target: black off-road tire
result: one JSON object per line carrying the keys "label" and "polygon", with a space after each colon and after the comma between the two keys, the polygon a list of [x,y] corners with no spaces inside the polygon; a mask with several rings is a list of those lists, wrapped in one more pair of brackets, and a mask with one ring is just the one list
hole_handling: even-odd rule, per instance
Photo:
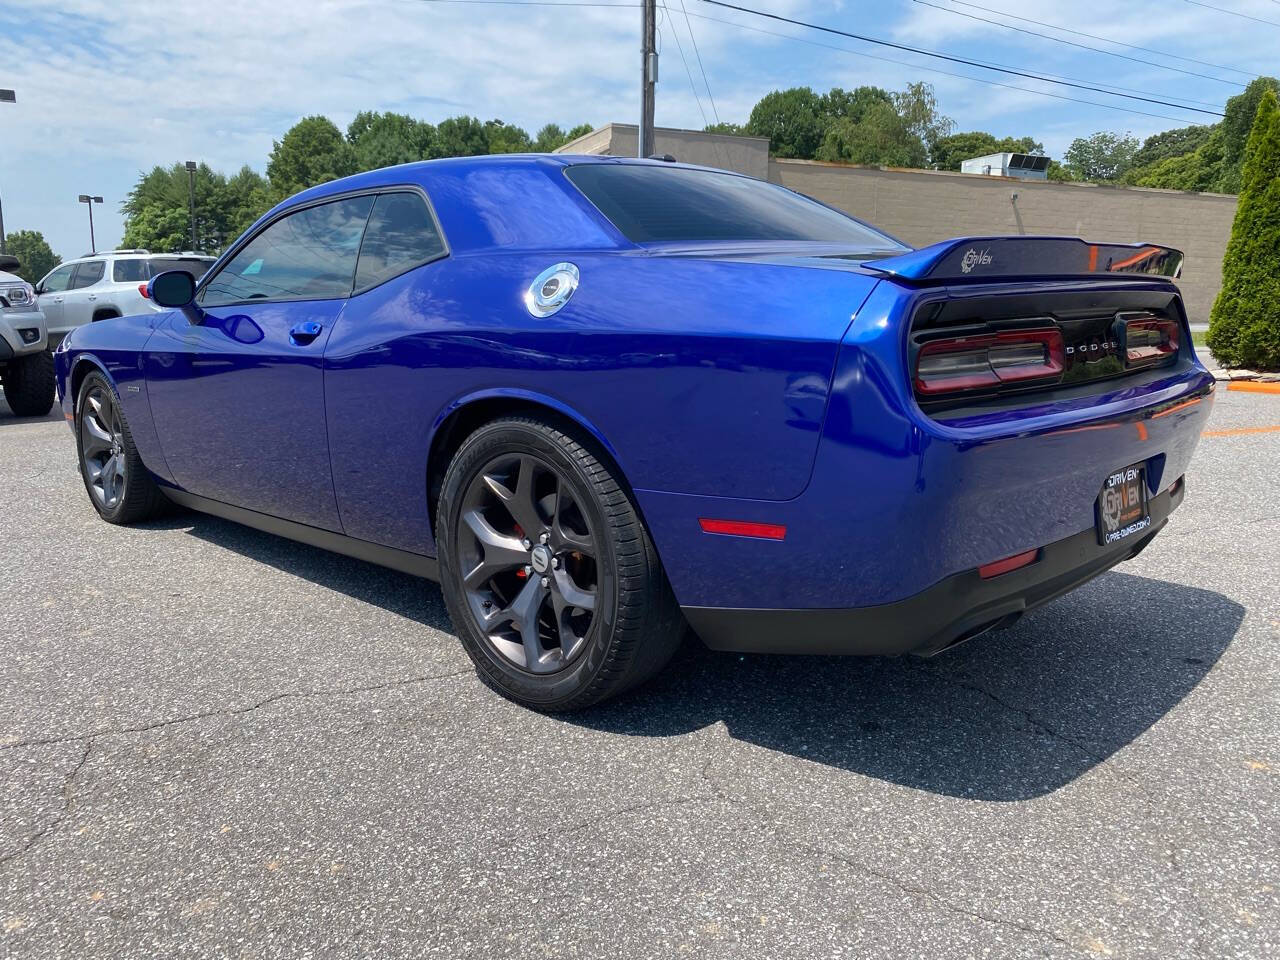
{"label": "black off-road tire", "polygon": [[[482,425],[461,444],[446,472],[436,519],[442,591],[455,627],[482,680],[505,697],[538,711],[567,711],[580,709],[617,695],[653,677],[666,665],[684,637],[684,621],[654,546],[633,502],[594,443],[568,424],[517,415]],[[478,622],[462,580],[459,546],[462,508],[466,493],[494,459],[513,454],[538,458],[559,473],[560,482],[568,482],[589,525],[598,554],[595,616],[582,639],[583,648],[565,667],[549,673],[529,672],[498,651]]]}
{"label": "black off-road tire", "polygon": [[40,352],[9,360],[3,378],[3,388],[5,399],[16,417],[35,417],[48,415],[53,406],[55,394],[55,374],[52,354],[47,351]]}
{"label": "black off-road tire", "polygon": [[[87,375],[81,385],[76,404],[75,433],[80,472],[91,503],[102,518],[109,523],[124,525],[152,519],[169,511],[170,503],[160,490],[138,453],[128,423],[120,406],[119,396],[105,376],[96,371]],[[124,463],[124,487],[117,503],[105,506],[95,495],[85,458],[85,432],[84,421],[88,406],[87,399],[94,390],[104,391],[116,406],[119,418],[121,455]]]}

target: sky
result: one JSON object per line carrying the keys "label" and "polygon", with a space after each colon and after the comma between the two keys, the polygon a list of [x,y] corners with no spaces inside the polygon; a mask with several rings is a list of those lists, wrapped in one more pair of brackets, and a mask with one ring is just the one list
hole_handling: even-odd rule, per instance
{"label": "sky", "polygon": [[[0,0],[0,87],[16,90],[17,103],[0,103],[0,194],[6,231],[39,229],[63,259],[89,250],[88,218],[81,192],[105,197],[94,209],[97,246],[109,249],[124,230],[119,206],[143,170],[192,159],[231,174],[246,163],[263,173],[274,141],[302,116],[323,113],[343,128],[362,109],[404,112],[432,122],[461,113],[519,124],[532,134],[544,124],[636,122],[639,110],[640,0],[547,0],[534,4],[416,0],[298,0],[205,2],[122,0]],[[1130,88],[1142,95],[1216,111],[1254,75],[1280,73],[1280,0],[964,0],[763,0],[733,0],[738,4],[892,42],[1087,83]],[[869,84],[895,90],[916,79],[933,83],[941,109],[963,130],[1032,137],[1058,158],[1075,137],[1106,130],[1144,135],[1217,117],[982,70],[805,29],[692,0],[659,0],[660,79],[656,91],[656,124],[697,129],[714,120],[744,122],[756,100],[772,90],[805,84],[821,91]],[[959,15],[992,19],[1147,61],[1150,65],[1077,48]],[[1001,11],[1156,51],[1148,53],[1004,18]]]}

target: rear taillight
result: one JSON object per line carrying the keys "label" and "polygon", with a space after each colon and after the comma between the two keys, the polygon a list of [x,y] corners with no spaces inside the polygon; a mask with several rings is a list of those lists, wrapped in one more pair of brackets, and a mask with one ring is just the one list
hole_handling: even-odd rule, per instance
{"label": "rear taillight", "polygon": [[1064,371],[1064,343],[1060,331],[1052,328],[1039,328],[927,341],[920,347],[916,360],[915,384],[918,393],[931,396],[962,391],[991,389],[1025,381],[1058,379]]}
{"label": "rear taillight", "polygon": [[1125,366],[1130,368],[1154,365],[1177,355],[1179,349],[1180,325],[1174,320],[1145,315],[1135,318],[1127,318],[1123,314],[1118,319],[1117,338],[1124,352]]}
{"label": "rear taillight", "polygon": [[145,299],[150,299],[148,291],[148,282],[143,282],[138,285],[139,294]]}

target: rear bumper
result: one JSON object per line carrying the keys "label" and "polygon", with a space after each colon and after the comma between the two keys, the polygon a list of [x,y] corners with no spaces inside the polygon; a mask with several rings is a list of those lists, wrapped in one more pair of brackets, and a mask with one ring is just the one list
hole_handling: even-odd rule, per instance
{"label": "rear bumper", "polygon": [[975,568],[949,577],[912,596],[889,603],[846,609],[762,609],[689,606],[683,611],[692,628],[711,649],[745,653],[864,655],[932,654],[989,629],[1006,626],[1031,609],[1059,597],[1141,551],[1164,526],[1170,513],[1181,503],[1185,493],[1185,481],[1180,477],[1169,489],[1150,499],[1151,531],[1140,537],[1108,548],[1099,545],[1093,528],[1042,547],[1039,559],[1028,566],[985,580]]}

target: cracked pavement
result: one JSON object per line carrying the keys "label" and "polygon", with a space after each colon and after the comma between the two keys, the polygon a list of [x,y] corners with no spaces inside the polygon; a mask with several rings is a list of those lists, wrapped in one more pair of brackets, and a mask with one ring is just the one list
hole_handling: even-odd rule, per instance
{"label": "cracked pavement", "polygon": [[[0,402],[0,478],[7,504],[0,639],[0,957],[712,957],[1274,957],[1280,945],[1280,432],[1203,438],[1182,509],[1143,555],[1003,631],[929,661],[735,657],[687,645],[663,677],[622,700],[572,717],[542,717],[506,703],[475,680],[432,584],[190,513],[131,530],[98,521],[76,476],[71,436],[57,417],[18,422]],[[1280,398],[1219,391],[1210,432],[1280,424]]]}

